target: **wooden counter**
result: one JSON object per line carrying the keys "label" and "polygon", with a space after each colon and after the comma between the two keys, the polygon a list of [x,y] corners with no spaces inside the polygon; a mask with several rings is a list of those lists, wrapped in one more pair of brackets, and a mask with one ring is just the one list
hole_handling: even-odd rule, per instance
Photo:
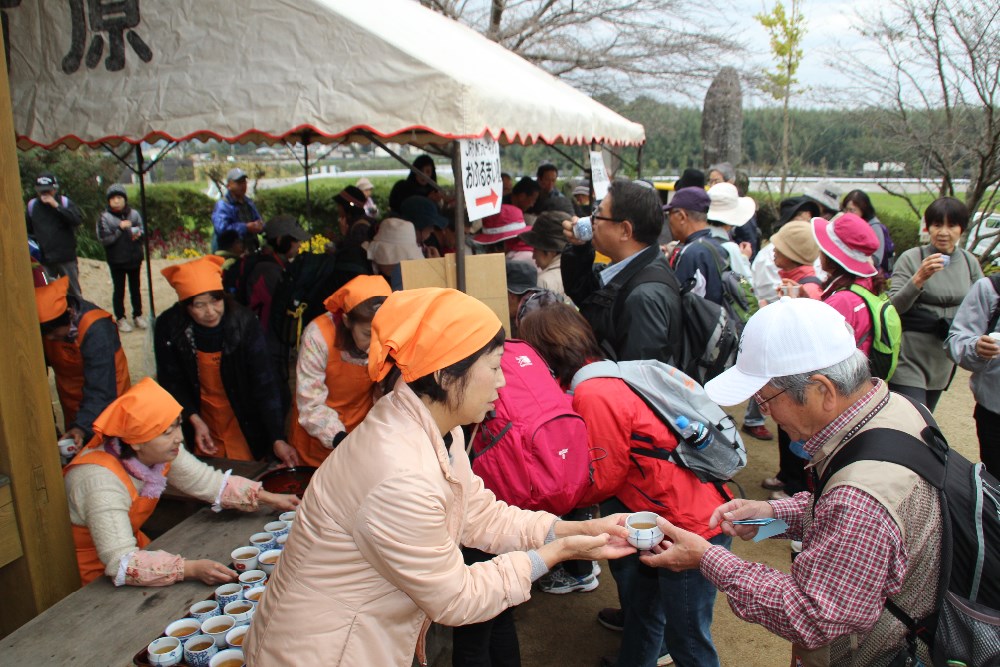
{"label": "wooden counter", "polygon": [[[131,664],[132,656],[160,634],[170,621],[185,617],[190,605],[211,595],[215,588],[198,582],[182,582],[168,587],[115,587],[107,577],[102,577],[65,598],[0,641],[0,654],[3,664],[16,665],[75,666],[79,665],[121,667]],[[228,564],[231,550],[247,543],[250,535],[263,529],[264,524],[276,518],[277,512],[266,510],[250,514],[228,509],[218,514],[206,507],[152,542],[147,548],[153,550],[160,549],[192,559],[210,558]]]}

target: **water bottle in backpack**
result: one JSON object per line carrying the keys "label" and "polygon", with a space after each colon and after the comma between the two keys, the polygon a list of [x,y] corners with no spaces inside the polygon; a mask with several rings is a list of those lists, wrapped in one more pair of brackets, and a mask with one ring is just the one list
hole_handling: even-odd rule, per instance
{"label": "water bottle in backpack", "polygon": [[692,421],[687,417],[682,415],[676,418],[676,425],[681,431],[682,438],[691,446],[697,450],[705,449],[713,440],[713,436],[703,423],[696,421]]}

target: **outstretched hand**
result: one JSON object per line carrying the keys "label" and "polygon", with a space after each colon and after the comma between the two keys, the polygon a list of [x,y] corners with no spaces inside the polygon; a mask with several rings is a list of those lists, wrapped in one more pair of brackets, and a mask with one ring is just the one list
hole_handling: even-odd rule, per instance
{"label": "outstretched hand", "polygon": [[657,517],[657,524],[664,534],[665,538],[662,543],[653,547],[650,553],[640,554],[640,560],[647,566],[665,568],[677,572],[698,568],[705,552],[712,546],[708,541],[696,534],[677,527],[661,517]]}
{"label": "outstretched hand", "polygon": [[721,527],[724,534],[739,537],[745,541],[753,539],[757,534],[759,526],[733,524],[732,522],[737,520],[771,518],[775,517],[772,506],[768,502],[743,499],[734,499],[716,508],[709,520],[709,528]]}
{"label": "outstretched hand", "polygon": [[600,560],[605,559],[612,560],[626,556],[636,552],[635,548],[622,537],[603,533],[595,536],[585,535],[568,536],[560,540],[564,542],[563,546],[567,553],[565,560]]}

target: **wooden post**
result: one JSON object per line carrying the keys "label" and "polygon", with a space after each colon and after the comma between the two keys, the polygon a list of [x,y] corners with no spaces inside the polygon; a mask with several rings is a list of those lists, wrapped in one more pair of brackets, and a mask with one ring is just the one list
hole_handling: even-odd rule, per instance
{"label": "wooden post", "polygon": [[33,291],[6,64],[0,48],[0,278],[4,287],[0,291],[0,394],[0,473],[9,477],[15,521],[0,522],[0,531],[6,526],[8,538],[18,537],[23,555],[0,568],[0,591],[4,591],[0,610],[0,636],[6,635],[80,586],[61,470]]}

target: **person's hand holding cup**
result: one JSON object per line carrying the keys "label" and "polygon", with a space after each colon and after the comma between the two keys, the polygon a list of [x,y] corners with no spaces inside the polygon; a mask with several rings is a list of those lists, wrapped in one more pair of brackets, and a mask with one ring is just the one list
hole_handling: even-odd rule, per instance
{"label": "person's hand holding cup", "polygon": [[982,336],[976,341],[975,350],[977,356],[986,359],[992,359],[1000,355],[1000,332],[992,332]]}
{"label": "person's hand holding cup", "polygon": [[788,296],[792,298],[798,298],[801,294],[801,287],[799,283],[788,279],[782,279],[781,283],[778,286],[777,290],[780,296]]}

